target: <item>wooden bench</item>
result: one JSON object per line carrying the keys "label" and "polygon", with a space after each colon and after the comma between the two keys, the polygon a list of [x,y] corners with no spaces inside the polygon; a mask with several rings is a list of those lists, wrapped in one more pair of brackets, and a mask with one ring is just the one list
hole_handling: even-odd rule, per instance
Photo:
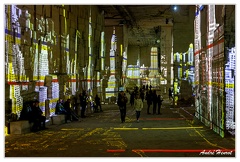
{"label": "wooden bench", "polygon": [[55,115],[51,116],[51,120],[53,125],[56,125],[65,123],[65,115],[61,114],[57,114],[59,115]]}
{"label": "wooden bench", "polygon": [[20,121],[16,121],[10,122],[10,134],[20,134],[29,133],[31,130],[32,123],[28,123],[30,122],[26,120],[18,120]]}

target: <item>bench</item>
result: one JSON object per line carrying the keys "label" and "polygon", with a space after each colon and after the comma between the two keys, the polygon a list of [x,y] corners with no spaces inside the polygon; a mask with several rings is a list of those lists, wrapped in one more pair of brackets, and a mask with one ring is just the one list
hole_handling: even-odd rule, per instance
{"label": "bench", "polygon": [[[33,123],[29,123],[29,121],[27,120],[17,120],[19,121],[14,121],[10,122],[10,134],[23,134],[31,132],[31,128],[33,125]],[[47,125],[51,124],[56,125],[65,123],[65,115],[53,115],[55,116],[51,116],[51,122],[47,122],[46,120],[45,125]]]}
{"label": "bench", "polygon": [[65,115],[59,114],[57,115],[55,115],[51,116],[51,120],[53,125],[56,125],[65,123]]}
{"label": "bench", "polygon": [[10,134],[20,134],[29,133],[31,130],[32,123],[28,123],[30,122],[26,120],[18,120],[20,121],[16,121],[10,122]]}

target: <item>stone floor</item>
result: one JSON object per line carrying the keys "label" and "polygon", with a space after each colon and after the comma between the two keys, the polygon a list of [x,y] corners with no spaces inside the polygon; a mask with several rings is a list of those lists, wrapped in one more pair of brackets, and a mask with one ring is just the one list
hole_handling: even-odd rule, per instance
{"label": "stone floor", "polygon": [[47,130],[40,131],[40,132],[17,135],[7,135],[5,138],[5,157],[235,157],[235,137],[228,137],[222,138],[212,130],[206,127],[193,116],[194,108],[192,107],[172,108],[168,99],[165,99],[161,110],[162,115],[147,114],[146,105],[144,101],[144,108],[141,113],[140,122],[136,121],[134,109],[128,104],[127,107],[127,115],[125,124],[120,122],[120,116],[118,108],[116,104],[102,105],[104,112],[94,113],[88,112],[87,117],[77,121],[59,125],[49,125]]}

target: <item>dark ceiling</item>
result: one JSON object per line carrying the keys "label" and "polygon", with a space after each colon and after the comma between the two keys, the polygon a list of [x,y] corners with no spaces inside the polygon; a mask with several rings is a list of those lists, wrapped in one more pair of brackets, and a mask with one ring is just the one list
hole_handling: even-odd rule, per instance
{"label": "dark ceiling", "polygon": [[134,45],[147,46],[156,44],[156,40],[159,39],[160,35],[161,27],[164,26],[173,26],[175,21],[181,21],[181,16],[188,16],[189,12],[189,6],[185,5],[177,6],[178,7],[176,11],[174,11],[174,5],[99,5],[99,9],[104,12],[105,18],[105,26],[116,26],[125,24],[129,26],[130,31],[129,32],[129,37],[128,41],[129,45]]}

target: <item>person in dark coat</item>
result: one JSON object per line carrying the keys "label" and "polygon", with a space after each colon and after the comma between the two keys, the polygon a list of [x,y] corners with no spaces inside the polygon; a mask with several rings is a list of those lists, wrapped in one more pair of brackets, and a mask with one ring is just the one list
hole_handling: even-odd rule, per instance
{"label": "person in dark coat", "polygon": [[32,122],[30,121],[31,117],[32,106],[32,102],[30,101],[26,101],[28,102],[24,102],[23,105],[23,109],[21,111],[19,120],[29,120],[27,121]]}
{"label": "person in dark coat", "polygon": [[157,97],[156,90],[153,90],[152,96],[153,108],[153,115],[156,114],[157,101]]}
{"label": "person in dark coat", "polygon": [[118,96],[118,99],[117,104],[119,107],[121,119],[122,124],[124,121],[125,123],[126,111],[126,104],[128,100],[123,91],[121,91]]}
{"label": "person in dark coat", "polygon": [[150,111],[150,107],[152,104],[152,91],[147,91],[146,94],[147,106],[148,104],[147,110],[147,114],[152,114],[148,111]]}
{"label": "person in dark coat", "polygon": [[144,100],[144,90],[142,88],[140,91],[140,98],[142,99],[142,103]]}
{"label": "person in dark coat", "polygon": [[39,101],[37,100],[36,99],[33,103],[31,114],[31,120],[32,120],[34,124],[32,128],[33,131],[37,131],[42,129],[46,129],[45,124],[46,118],[47,117],[43,116],[43,113],[39,106]]}
{"label": "person in dark coat", "polygon": [[63,105],[66,112],[65,116],[66,114],[65,122],[67,122],[67,120],[71,120],[70,121],[74,120],[78,120],[78,116],[77,115],[71,108],[71,99],[67,99],[67,101],[63,104],[65,105]]}
{"label": "person in dark coat", "polygon": [[157,99],[158,105],[158,115],[162,114],[160,112],[160,111],[163,99],[162,98],[159,94]]}
{"label": "person in dark coat", "polygon": [[100,107],[100,111],[102,112],[101,101],[100,102],[100,97],[96,94],[95,98],[95,102],[96,106],[95,111],[96,113],[98,111],[98,107]]}
{"label": "person in dark coat", "polygon": [[169,93],[169,100],[173,99],[172,95],[172,91],[170,87],[168,91]]}
{"label": "person in dark coat", "polygon": [[82,93],[82,95],[80,97],[81,113],[81,118],[85,118],[86,116],[85,117],[85,112],[87,104],[87,95],[85,89]]}
{"label": "person in dark coat", "polygon": [[130,95],[130,103],[132,107],[134,104],[134,97],[135,99],[134,95],[134,91],[132,91]]}
{"label": "person in dark coat", "polygon": [[57,102],[55,110],[55,114],[66,114],[66,112],[63,105],[63,100],[60,98]]}

